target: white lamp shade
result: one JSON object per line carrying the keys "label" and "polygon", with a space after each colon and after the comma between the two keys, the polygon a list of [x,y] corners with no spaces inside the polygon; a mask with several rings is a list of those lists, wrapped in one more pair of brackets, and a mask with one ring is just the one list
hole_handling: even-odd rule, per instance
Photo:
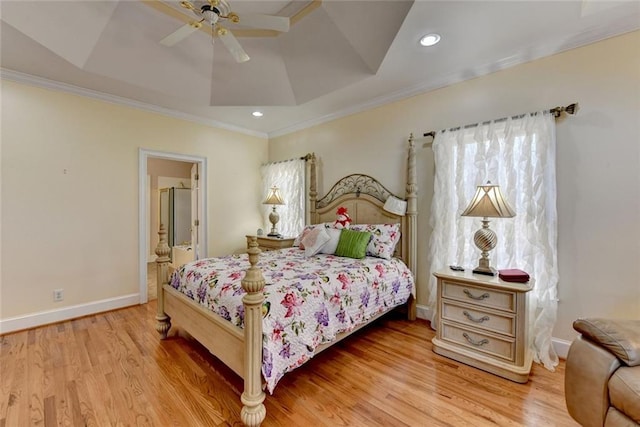
{"label": "white lamp shade", "polygon": [[472,200],[461,216],[480,217],[493,217],[510,218],[515,216],[515,213],[504,197],[498,185],[489,183],[477,186],[477,190]]}
{"label": "white lamp shade", "polygon": [[283,205],[285,204],[283,199],[277,187],[272,187],[270,190],[268,195],[263,204],[274,205]]}
{"label": "white lamp shade", "polygon": [[403,216],[406,214],[407,206],[407,201],[399,199],[392,195],[390,195],[385,202],[383,209],[389,212],[399,216]]}

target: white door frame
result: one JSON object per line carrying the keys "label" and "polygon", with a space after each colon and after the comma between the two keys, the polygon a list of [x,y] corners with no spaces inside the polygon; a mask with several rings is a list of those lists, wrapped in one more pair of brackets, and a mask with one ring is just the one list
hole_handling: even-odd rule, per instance
{"label": "white door frame", "polygon": [[200,244],[201,249],[200,253],[207,254],[207,220],[206,216],[207,208],[207,193],[206,189],[207,179],[206,180],[207,172],[206,166],[208,160],[204,157],[151,150],[140,148],[139,151],[139,282],[140,304],[148,303],[147,288],[147,268],[148,248],[150,237],[148,229],[149,216],[147,212],[147,162],[149,158],[159,158],[169,160],[197,163],[199,167],[200,183],[200,194],[202,202],[202,211],[205,214],[200,219],[200,223],[202,240]]}

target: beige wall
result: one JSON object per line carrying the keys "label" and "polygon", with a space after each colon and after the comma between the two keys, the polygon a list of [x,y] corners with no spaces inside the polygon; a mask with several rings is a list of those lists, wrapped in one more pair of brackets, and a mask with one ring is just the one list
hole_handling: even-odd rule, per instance
{"label": "beige wall", "polygon": [[[638,317],[640,303],[640,31],[629,34],[508,69],[271,140],[269,144],[269,160],[274,161],[314,151],[320,158],[320,195],[324,194],[337,179],[349,173],[361,172],[376,177],[392,191],[404,195],[404,174],[407,136],[412,132],[417,136],[430,131],[578,102],[581,107],[577,116],[557,121],[557,165],[559,233],[559,312],[554,337],[569,340],[575,336],[570,323],[579,316]],[[429,211],[433,190],[433,156],[430,148],[419,150],[418,302],[426,305],[428,270]]]}
{"label": "beige wall", "polygon": [[[208,231],[209,255],[219,255],[244,249],[244,235],[253,231],[260,222],[260,182],[259,165],[267,159],[268,141],[262,139],[69,94],[19,84],[2,80],[1,174],[2,182],[0,320],[55,309],[138,293],[138,164],[139,148],[206,157],[208,169]],[[64,288],[65,300],[53,303],[52,290]]]}

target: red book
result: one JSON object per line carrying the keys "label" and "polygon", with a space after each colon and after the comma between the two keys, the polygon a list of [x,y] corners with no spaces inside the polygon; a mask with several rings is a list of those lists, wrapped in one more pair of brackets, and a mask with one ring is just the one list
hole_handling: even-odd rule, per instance
{"label": "red book", "polygon": [[505,281],[511,282],[515,282],[524,283],[529,281],[530,277],[527,273],[519,269],[504,269],[499,271],[499,278]]}

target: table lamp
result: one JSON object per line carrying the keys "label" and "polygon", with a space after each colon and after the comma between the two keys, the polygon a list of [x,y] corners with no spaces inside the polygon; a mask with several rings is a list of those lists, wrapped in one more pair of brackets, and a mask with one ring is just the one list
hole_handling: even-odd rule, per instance
{"label": "table lamp", "polygon": [[478,186],[475,194],[470,204],[461,215],[472,217],[482,217],[482,228],[477,231],[474,236],[474,242],[481,251],[481,255],[478,266],[472,271],[475,273],[489,275],[496,275],[496,270],[490,266],[488,253],[497,245],[497,237],[494,231],[489,228],[489,217],[498,218],[510,218],[516,215],[505,199],[500,190],[499,186],[487,182],[487,184]]}
{"label": "table lamp", "polygon": [[276,205],[284,205],[284,202],[281,196],[278,188],[274,186],[271,188],[267,197],[263,204],[272,205],[272,211],[269,215],[269,219],[272,225],[271,232],[266,236],[273,237],[281,237],[276,228],[276,225],[279,220],[279,215],[276,210]]}

